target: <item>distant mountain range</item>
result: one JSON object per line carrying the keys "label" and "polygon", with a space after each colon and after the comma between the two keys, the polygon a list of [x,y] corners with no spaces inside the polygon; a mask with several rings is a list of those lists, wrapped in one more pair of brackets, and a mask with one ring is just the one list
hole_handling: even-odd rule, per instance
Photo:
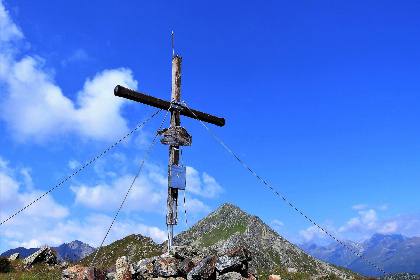
{"label": "distant mountain range", "polygon": [[[359,244],[349,241],[343,242],[356,252],[388,273],[398,273],[403,272],[420,274],[420,237],[414,237],[410,238],[396,234],[389,235],[375,234],[369,239]],[[326,246],[320,246],[313,244],[306,244],[298,246],[309,254],[317,258],[333,264],[345,267],[364,275],[378,277],[384,275],[379,271],[338,243],[332,243]]]}
{"label": "distant mountain range", "polygon": [[[382,276],[381,272],[339,244],[333,243],[327,246],[320,246],[313,244],[307,244],[297,247],[286,240],[262,221],[259,217],[250,215],[230,203],[226,203],[186,231],[180,233],[174,239],[174,245],[190,245],[200,250],[204,255],[218,255],[240,247],[246,248],[252,252],[252,260],[250,264],[260,273],[271,272],[279,268],[286,268],[292,271],[301,271],[313,275],[334,273],[341,278],[352,278],[360,274],[370,276]],[[399,235],[384,235],[376,234],[369,239],[359,244],[348,241],[343,242],[358,253],[388,273],[406,272],[397,279],[417,279],[418,275],[406,274],[411,273],[420,274],[420,238],[416,237],[410,238]],[[151,238],[140,235],[133,234],[101,248],[95,263],[107,267],[112,267],[120,256],[127,256],[130,263],[146,258],[160,255],[167,250],[166,242],[159,244],[155,243]],[[89,265],[94,255],[95,248],[78,240],[53,247],[57,252],[59,260],[69,260],[78,262],[83,265]],[[35,252],[38,248],[26,249],[22,247],[5,251],[1,256],[9,256],[18,251],[23,259]]]}
{"label": "distant mountain range", "polygon": [[[65,243],[57,247],[51,247],[57,251],[57,257],[59,261],[69,260],[76,262],[92,253],[97,249],[83,242],[76,240],[69,243]],[[8,257],[15,253],[19,253],[19,258],[25,258],[29,256],[39,250],[41,248],[32,248],[28,249],[21,247],[15,249],[11,249],[1,254],[0,256],[6,256]]]}

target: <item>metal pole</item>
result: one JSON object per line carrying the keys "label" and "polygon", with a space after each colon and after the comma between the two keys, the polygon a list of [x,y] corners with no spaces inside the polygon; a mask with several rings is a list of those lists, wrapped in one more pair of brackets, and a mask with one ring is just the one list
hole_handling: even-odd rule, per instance
{"label": "metal pole", "polygon": [[[168,252],[173,243],[173,225],[177,225],[177,223],[178,188],[172,188],[170,184],[170,171],[171,165],[179,165],[179,146],[172,146],[172,144],[169,148],[169,155],[168,178],[168,188],[167,211],[166,222],[168,226],[168,234],[169,238],[168,243]],[[180,102],[181,100],[180,96],[181,82],[181,69],[182,57],[174,54],[172,61],[172,77],[171,98],[171,102],[176,101]],[[178,110],[171,110],[171,118],[170,127],[180,126],[180,114]]]}

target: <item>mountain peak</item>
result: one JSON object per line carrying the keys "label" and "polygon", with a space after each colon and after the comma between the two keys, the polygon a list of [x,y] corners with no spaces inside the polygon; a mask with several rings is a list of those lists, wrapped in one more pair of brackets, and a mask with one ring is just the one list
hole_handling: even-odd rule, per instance
{"label": "mountain peak", "polygon": [[262,221],[259,217],[248,214],[238,207],[230,203],[225,203],[216,210],[187,230],[174,237],[174,245],[188,245],[202,250],[205,255],[219,255],[235,249],[239,247],[244,248],[252,252],[252,260],[249,264],[259,270],[268,270],[280,267],[296,268],[306,272],[316,274],[320,271],[340,274],[339,270],[323,262],[315,259],[304,252],[286,240]]}
{"label": "mountain peak", "polygon": [[221,209],[238,209],[242,211],[239,207],[231,203],[228,202],[223,204],[218,208],[218,210]]}

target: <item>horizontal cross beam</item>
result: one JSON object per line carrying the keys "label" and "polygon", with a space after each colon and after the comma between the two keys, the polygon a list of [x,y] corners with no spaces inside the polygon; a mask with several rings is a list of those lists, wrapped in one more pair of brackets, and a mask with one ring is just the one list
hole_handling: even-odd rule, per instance
{"label": "horizontal cross beam", "polygon": [[[114,95],[120,97],[128,99],[148,105],[161,109],[168,110],[171,106],[171,102],[164,100],[148,95],[129,89],[119,85],[117,85],[114,90]],[[181,115],[196,119],[219,126],[221,127],[225,125],[225,119],[192,109],[188,109],[182,110],[180,112]]]}

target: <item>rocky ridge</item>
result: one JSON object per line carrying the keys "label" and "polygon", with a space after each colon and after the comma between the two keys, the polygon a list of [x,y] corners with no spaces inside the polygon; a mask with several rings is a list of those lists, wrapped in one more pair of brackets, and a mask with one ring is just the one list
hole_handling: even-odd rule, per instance
{"label": "rocky ridge", "polygon": [[57,263],[57,257],[56,252],[53,251],[50,247],[46,246],[44,247],[43,247],[39,250],[31,255],[25,258],[22,263],[23,263],[25,267],[29,267],[39,262],[44,263],[49,265],[53,265]]}
{"label": "rocky ridge", "polygon": [[215,256],[206,256],[190,246],[174,246],[167,252],[158,256],[139,260],[130,264],[127,257],[123,256],[117,259],[116,264],[105,272],[93,267],[87,274],[88,268],[78,265],[67,269],[62,272],[62,280],[82,280],[86,273],[89,280],[98,280],[102,279],[117,280],[132,280],[136,279],[147,280],[161,280],[165,279],[170,280],[203,280],[207,279],[212,280],[256,280],[255,275],[248,268],[248,262],[252,259],[251,252],[242,248],[238,248],[227,253]]}

